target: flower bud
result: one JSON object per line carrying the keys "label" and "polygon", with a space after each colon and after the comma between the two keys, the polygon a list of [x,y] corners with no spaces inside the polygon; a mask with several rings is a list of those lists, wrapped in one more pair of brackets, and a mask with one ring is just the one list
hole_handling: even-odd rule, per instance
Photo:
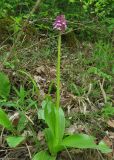
{"label": "flower bud", "polygon": [[67,27],[66,22],[65,16],[63,15],[59,15],[61,16],[57,16],[55,21],[53,25],[54,27],[53,28],[60,31],[64,32]]}

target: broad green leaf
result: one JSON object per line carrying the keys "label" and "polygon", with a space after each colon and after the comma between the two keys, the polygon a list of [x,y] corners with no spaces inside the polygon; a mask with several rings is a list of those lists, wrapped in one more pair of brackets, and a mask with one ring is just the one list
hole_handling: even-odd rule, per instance
{"label": "broad green leaf", "polygon": [[25,137],[21,136],[8,136],[6,139],[7,142],[10,147],[15,148],[16,147],[25,140]]}
{"label": "broad green leaf", "polygon": [[108,153],[112,152],[112,149],[111,149],[106,145],[104,141],[101,141],[98,146],[97,149],[101,151],[103,153]]}
{"label": "broad green leaf", "polygon": [[45,108],[48,102],[48,101],[47,97],[42,103],[41,106],[42,104],[42,108],[38,110],[38,119],[46,120],[45,119],[44,112],[44,108]]}
{"label": "broad green leaf", "polygon": [[[59,116],[58,123],[59,121],[58,125],[59,123],[58,127],[58,131],[60,132],[58,132],[59,142],[61,142],[64,135],[65,127],[65,118],[64,113],[62,109],[63,108],[59,108]],[[57,112],[57,110],[55,111]],[[56,114],[57,114],[58,113],[56,113]]]}
{"label": "broad green leaf", "polygon": [[57,137],[53,136],[54,135],[50,132],[52,131],[48,128],[46,129],[45,130],[45,135],[48,146],[49,150],[51,154],[58,154],[56,153],[64,149],[64,146],[61,145],[61,143],[57,145],[55,143],[55,138]]}
{"label": "broad green leaf", "polygon": [[61,151],[61,147],[63,148],[63,146],[61,146],[61,145],[62,139],[64,135],[65,125],[65,119],[63,110],[61,108],[57,109],[55,104],[49,99],[46,99],[44,103],[43,102],[44,113],[44,117],[45,121],[47,124],[49,128],[47,129],[45,129],[45,135],[48,145],[49,149],[51,153],[57,153],[60,149]]}
{"label": "broad green leaf", "polygon": [[81,148],[96,148],[97,146],[94,141],[96,139],[94,137],[86,135],[87,134],[74,134],[76,135],[72,135],[67,137],[63,139],[62,145],[66,147]]}
{"label": "broad green leaf", "polygon": [[94,143],[95,138],[91,136],[89,136],[85,134],[76,134],[74,135],[69,136],[65,138],[64,137],[62,144],[60,145],[63,145],[65,147],[72,148],[70,147],[75,148],[80,148],[84,149],[86,148],[97,149],[101,151],[103,153],[108,153],[112,151],[104,142],[105,141],[102,141],[98,144],[100,145],[96,145],[95,141]]}
{"label": "broad green leaf", "polygon": [[65,127],[65,119],[63,110],[61,108],[57,109],[55,106],[55,118],[56,116],[55,123],[55,143],[57,147],[62,141],[64,135]]}
{"label": "broad green leaf", "polygon": [[49,153],[45,151],[41,151],[35,155],[32,160],[56,160],[56,157],[52,157],[48,154]]}
{"label": "broad green leaf", "polygon": [[49,100],[49,98],[47,96],[45,100],[43,100],[43,101],[41,105],[42,105],[42,109],[44,109],[47,104]]}
{"label": "broad green leaf", "polygon": [[63,137],[65,128],[65,119],[63,110],[61,108],[57,109],[55,104],[50,100],[48,100],[46,106],[45,104],[44,112],[44,116],[45,120],[48,125],[48,126],[53,134],[54,135],[58,136],[56,138],[58,137],[58,141],[61,141]]}
{"label": "broad green leaf", "polygon": [[76,1],[74,0],[70,0],[68,1],[74,3]]}
{"label": "broad green leaf", "polygon": [[14,129],[13,126],[6,113],[1,109],[0,110],[0,125],[1,125],[5,128],[11,131],[15,130]]}
{"label": "broad green leaf", "polygon": [[45,120],[44,115],[44,109],[39,109],[38,112],[38,119],[40,119]]}
{"label": "broad green leaf", "polygon": [[17,127],[17,131],[19,132],[23,131],[23,130],[27,124],[28,122],[28,121],[24,113],[20,113],[19,115],[20,115],[19,121]]}
{"label": "broad green leaf", "polygon": [[0,72],[0,97],[5,98],[7,98],[8,97],[10,92],[10,86],[11,88],[10,83],[10,82],[7,76],[7,75],[2,72]]}
{"label": "broad green leaf", "polygon": [[51,98],[51,97],[47,96],[45,100],[43,101],[41,105],[42,105],[42,108],[38,110],[38,119],[40,119],[45,120],[44,111],[45,107],[48,105],[49,101],[52,103]]}
{"label": "broad green leaf", "polygon": [[55,135],[55,126],[56,122],[55,109],[56,109],[55,106],[52,101],[48,100],[50,101],[47,101],[47,103],[44,109],[44,115],[45,121],[50,129],[53,135]]}
{"label": "broad green leaf", "polygon": [[47,143],[50,153],[55,153],[54,146],[54,139],[55,137],[49,128],[47,128],[44,130],[45,136]]}

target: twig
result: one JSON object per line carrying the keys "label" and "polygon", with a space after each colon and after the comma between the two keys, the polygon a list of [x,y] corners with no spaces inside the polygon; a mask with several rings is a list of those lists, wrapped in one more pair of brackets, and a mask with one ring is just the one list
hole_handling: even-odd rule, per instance
{"label": "twig", "polygon": [[26,145],[29,155],[30,159],[32,159],[31,153],[28,145],[27,146],[27,142]]}
{"label": "twig", "polygon": [[67,153],[70,159],[71,160],[72,160],[72,158],[67,148],[64,146]]}
{"label": "twig", "polygon": [[90,82],[88,93],[87,91],[87,96],[90,95],[92,88],[92,84]]}
{"label": "twig", "polygon": [[100,87],[104,100],[105,103],[107,103],[107,98],[106,93],[103,87],[104,83],[104,78],[102,84],[101,84],[100,80],[99,83]]}
{"label": "twig", "polygon": [[102,160],[105,160],[99,150],[97,150]]}
{"label": "twig", "polygon": [[1,144],[3,141],[3,136],[4,128],[2,128],[1,135],[0,134],[1,140]]}
{"label": "twig", "polygon": [[31,117],[28,117],[25,113],[26,118],[34,125],[34,122],[29,118]]}

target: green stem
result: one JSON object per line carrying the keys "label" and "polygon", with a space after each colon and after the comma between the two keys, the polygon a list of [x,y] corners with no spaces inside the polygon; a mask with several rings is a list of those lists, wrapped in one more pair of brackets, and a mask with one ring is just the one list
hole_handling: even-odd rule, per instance
{"label": "green stem", "polygon": [[59,108],[60,102],[60,67],[61,53],[61,33],[60,31],[58,38],[58,54],[57,67],[57,96],[56,107]]}
{"label": "green stem", "polygon": [[59,141],[59,113],[60,99],[60,67],[61,53],[61,33],[60,31],[58,38],[58,53],[57,68],[57,94],[56,105],[57,109],[56,107],[57,110],[56,115],[56,127],[55,130],[56,128],[55,133],[56,131],[55,135],[56,133],[55,144],[58,145]]}

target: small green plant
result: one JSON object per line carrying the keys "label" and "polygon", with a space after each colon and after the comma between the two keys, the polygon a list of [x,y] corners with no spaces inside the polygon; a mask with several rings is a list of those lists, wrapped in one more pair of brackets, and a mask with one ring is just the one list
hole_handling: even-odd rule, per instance
{"label": "small green plant", "polygon": [[[0,108],[0,125],[1,125],[9,131],[10,131],[11,135],[7,136],[6,140],[9,146],[11,147],[15,147],[21,143],[25,138],[25,137],[19,135],[21,135],[20,132],[23,131],[19,128],[23,128],[21,123],[21,126],[19,122],[19,124],[15,129],[15,127],[8,116],[3,110],[4,109]],[[5,103],[10,93],[10,82],[7,76],[2,71],[0,74],[0,97],[4,99],[5,100],[0,102],[4,102]],[[22,121],[22,118],[19,119]]]}
{"label": "small green plant", "polygon": [[103,72],[99,69],[95,67],[90,67],[87,72],[90,74],[94,74],[97,75],[102,78],[106,79],[110,81],[112,81],[112,76],[107,74]]}
{"label": "small green plant", "polygon": [[7,99],[9,95],[11,86],[10,83],[10,82],[8,78],[5,73],[1,72],[0,73],[0,97],[4,99]]}
{"label": "small green plant", "polygon": [[[9,134],[6,138],[6,140],[8,144],[11,148],[14,148],[24,141],[26,138],[26,137],[22,135],[23,132],[28,122],[28,120],[24,112],[24,105],[26,101],[25,100],[26,94],[27,94],[22,86],[21,85],[19,92],[16,88],[15,90],[19,98],[16,102],[12,102],[8,101],[10,94],[11,85],[8,77],[5,73],[1,72],[0,73],[0,106],[0,125],[4,126],[2,127],[6,129],[7,129]],[[15,114],[9,117],[8,114],[6,114],[2,108],[2,106],[11,107],[13,107],[17,109],[16,116]],[[30,106],[35,105],[31,99],[28,99],[32,101],[30,102],[29,100],[29,104]]]}
{"label": "small green plant", "polygon": [[84,3],[83,7],[86,12],[88,11],[89,12],[92,14],[94,14],[101,18],[102,17],[107,17],[105,16],[110,15],[113,10],[113,6],[112,8],[113,4],[113,1],[107,0],[98,0],[100,1],[96,0],[90,0],[88,1],[84,0],[84,2],[82,3]]}
{"label": "small green plant", "polygon": [[101,41],[99,41],[95,43],[95,47],[93,52],[92,59],[93,63],[95,63],[96,67],[101,70],[106,71],[108,71],[110,74],[109,70],[111,70],[113,65],[113,56],[114,56],[113,52],[113,48],[112,44],[108,42],[108,43]]}
{"label": "small green plant", "polygon": [[114,113],[114,108],[111,103],[107,103],[107,105],[106,103],[104,107],[103,107],[101,112],[103,117],[106,119],[108,119],[112,117],[113,117]]}
{"label": "small green plant", "polygon": [[[21,135],[21,130],[22,132],[23,128],[22,126],[25,126],[21,123],[22,124],[18,123],[18,126],[17,124],[16,129],[15,127],[11,121],[6,113],[1,109],[0,110],[0,125],[1,125],[5,128],[10,132],[10,135],[7,136],[6,139],[7,142],[10,147],[14,148],[24,141],[25,139],[25,137]],[[20,119],[21,121],[23,120],[21,119]]]}
{"label": "small green plant", "polygon": [[[33,95],[34,96],[36,92],[34,94],[34,92],[33,88],[31,92],[31,90],[27,91],[29,90],[25,90],[24,86],[21,85],[19,90],[14,87],[14,89],[16,93],[17,97],[13,97],[16,98],[15,102],[13,102],[14,105],[16,109],[21,111],[25,112],[31,108],[37,108],[37,101],[33,99]],[[7,107],[7,102],[6,105]],[[34,86],[33,87],[34,89]]]}
{"label": "small green plant", "polygon": [[95,142],[95,137],[84,134],[65,135],[65,118],[64,113],[61,107],[60,106],[60,70],[61,50],[61,34],[66,28],[66,21],[64,15],[60,15],[62,16],[58,16],[54,24],[54,28],[58,30],[59,30],[58,45],[58,52],[57,71],[57,95],[56,102],[53,102],[51,98],[49,96],[43,101],[42,106],[42,110],[40,110],[40,118],[42,118],[45,122],[47,124],[48,128],[44,129],[45,136],[48,147],[50,154],[46,151],[41,151],[34,155],[33,160],[44,160],[42,159],[51,160],[56,160],[57,154],[58,152],[66,149],[67,148],[79,148],[84,149],[88,148],[100,150],[102,153],[106,153],[111,152],[111,148],[110,150],[107,145],[102,141],[97,145]]}
{"label": "small green plant", "polygon": [[69,87],[69,89],[71,92],[72,93],[75,95],[80,96],[84,94],[84,89],[78,86],[74,83],[71,83]]}

